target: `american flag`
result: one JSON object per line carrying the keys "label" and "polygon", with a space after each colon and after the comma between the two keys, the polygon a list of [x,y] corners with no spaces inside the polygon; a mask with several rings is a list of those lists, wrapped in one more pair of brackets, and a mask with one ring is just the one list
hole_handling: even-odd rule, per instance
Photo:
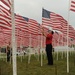
{"label": "american flag", "polygon": [[71,11],[75,12],[75,0],[71,0],[71,4],[70,9]]}
{"label": "american flag", "polygon": [[53,46],[57,46],[59,41],[58,42],[59,34],[56,30],[55,33],[53,35],[53,40],[52,38],[53,44],[52,42]]}
{"label": "american flag", "polygon": [[[11,6],[9,2],[8,1],[10,0],[2,0],[0,1],[4,4],[3,6],[1,3],[0,8],[0,25],[3,27],[7,27],[5,28],[11,29],[11,15],[10,11],[11,13],[10,9],[12,9],[8,6]],[[8,9],[4,6],[5,5],[8,7],[10,8]]]}
{"label": "american flag", "polygon": [[71,38],[75,38],[75,32],[74,28],[70,25],[69,26],[69,37]]}
{"label": "american flag", "polygon": [[4,15],[9,17],[10,13],[10,10],[9,10],[2,5],[0,5],[0,10],[1,8],[0,13],[1,11]]}
{"label": "american flag", "polygon": [[15,24],[16,28],[18,28],[24,31],[28,31],[28,23],[25,19],[25,17],[20,16],[22,15],[15,14]]}
{"label": "american flag", "polygon": [[61,23],[61,28],[59,28],[60,30],[58,31],[61,31],[65,36],[67,34],[67,30],[68,24],[67,20],[65,20],[62,16],[57,14],[57,18]]}
{"label": "american flag", "polygon": [[33,34],[37,34],[38,36],[39,32],[39,23],[35,20],[31,19],[30,18],[28,22],[29,28],[29,33]]}
{"label": "american flag", "polygon": [[3,37],[1,39],[3,42],[4,43],[9,40],[11,39],[11,30],[9,30],[3,27],[0,27],[0,34],[1,36],[0,37]]}
{"label": "american flag", "polygon": [[11,0],[0,0],[3,4],[5,4],[9,9],[11,6]]}
{"label": "american flag", "polygon": [[51,27],[55,30],[61,30],[62,29],[62,25],[60,20],[58,19],[59,17],[56,13],[48,11],[49,10],[43,9],[42,12],[42,25],[45,25]]}

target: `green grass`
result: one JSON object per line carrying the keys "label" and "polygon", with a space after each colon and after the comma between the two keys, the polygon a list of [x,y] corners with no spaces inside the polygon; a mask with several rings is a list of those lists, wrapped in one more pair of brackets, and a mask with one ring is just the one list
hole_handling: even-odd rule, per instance
{"label": "green grass", "polygon": [[[74,63],[75,59],[75,56],[73,52],[72,56],[71,54],[69,59],[70,63],[69,61],[70,67],[70,71],[68,74],[66,71],[66,59],[65,54],[63,59],[61,59],[61,52],[59,55],[59,60],[56,59],[56,54],[53,59],[54,59],[54,65],[52,66],[47,65],[47,59],[46,58],[44,59],[43,57],[43,66],[41,67],[40,63],[41,65],[40,58],[38,62],[37,57],[36,55],[36,58],[33,54],[31,57],[31,60],[29,65],[28,63],[28,59],[27,58],[29,57],[25,56],[22,61],[21,63],[21,59],[19,56],[17,59],[17,75],[75,75],[75,61]],[[8,62],[6,62],[6,59],[0,59],[0,75],[13,75],[12,72],[12,64],[11,64]]]}

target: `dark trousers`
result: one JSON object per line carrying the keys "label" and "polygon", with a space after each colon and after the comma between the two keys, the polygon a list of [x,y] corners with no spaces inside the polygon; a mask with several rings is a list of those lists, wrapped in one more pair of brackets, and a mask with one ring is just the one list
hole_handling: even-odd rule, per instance
{"label": "dark trousers", "polygon": [[11,61],[10,60],[10,50],[8,50],[7,55],[7,62]]}
{"label": "dark trousers", "polygon": [[7,56],[7,62],[11,61],[10,60],[10,56]]}
{"label": "dark trousers", "polygon": [[50,44],[46,45],[46,52],[48,61],[48,65],[53,65],[53,61],[52,50],[52,46],[53,45]]}

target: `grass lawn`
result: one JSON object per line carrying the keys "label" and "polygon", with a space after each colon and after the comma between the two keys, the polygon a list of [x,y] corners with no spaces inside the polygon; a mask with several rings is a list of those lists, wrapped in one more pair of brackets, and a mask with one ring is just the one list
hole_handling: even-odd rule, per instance
{"label": "grass lawn", "polygon": [[[61,55],[61,53],[59,53],[59,57],[58,61],[55,53],[55,57],[53,54],[54,64],[55,65],[51,66],[47,65],[47,59],[45,58],[43,58],[43,65],[41,68],[40,63],[41,65],[40,58],[38,62],[37,57],[36,55],[36,58],[33,54],[31,57],[31,60],[29,65],[28,63],[28,59],[27,58],[29,57],[25,56],[23,58],[21,63],[21,58],[19,57],[17,57],[17,75],[75,75],[75,54],[74,53],[70,55],[69,61],[70,67],[70,71],[68,74],[66,71],[66,59],[65,54],[62,60]],[[6,59],[0,59],[0,75],[13,75],[12,70],[12,64],[11,64],[8,62],[6,62]]]}

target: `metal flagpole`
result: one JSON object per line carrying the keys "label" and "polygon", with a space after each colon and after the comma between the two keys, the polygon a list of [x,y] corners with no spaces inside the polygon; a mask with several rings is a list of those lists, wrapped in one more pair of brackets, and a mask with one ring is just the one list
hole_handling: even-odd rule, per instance
{"label": "metal flagpole", "polygon": [[58,43],[57,54],[57,61],[59,58],[59,43],[60,35],[58,31]]}
{"label": "metal flagpole", "polygon": [[68,40],[69,35],[68,37],[69,33],[69,22],[70,10],[69,12],[71,0],[69,0],[69,4],[68,13],[68,19],[67,30],[67,73],[69,73],[69,55],[68,44],[69,43]]}
{"label": "metal flagpole", "polygon": [[[22,42],[22,37],[21,35],[20,47],[21,51],[20,50],[21,55],[20,58],[21,56],[21,63],[22,61],[22,47],[23,49]],[[22,33],[22,30],[20,30],[20,33]]]}
{"label": "metal flagpole", "polygon": [[[42,35],[42,32],[40,38],[41,38],[41,47],[40,47],[40,53],[41,53],[41,66],[43,66],[43,56],[42,56],[42,42],[43,40],[42,40],[43,35]],[[42,25],[43,25],[43,21],[42,21]],[[44,8],[42,8],[43,10]],[[43,14],[45,14],[43,13]],[[43,12],[43,11],[42,12]]]}
{"label": "metal flagpole", "polygon": [[39,45],[39,41],[40,37],[38,32],[38,62],[39,60],[39,50],[40,46]]}
{"label": "metal flagpole", "polygon": [[16,43],[15,32],[15,23],[14,10],[14,0],[11,0],[11,14],[12,26],[12,52],[13,60],[12,58],[13,64],[13,75],[17,75],[17,71],[16,60],[16,51],[17,47],[16,49],[16,45],[15,41]]}
{"label": "metal flagpole", "polygon": [[[63,58],[64,51],[62,49],[62,57],[60,58],[64,59]],[[63,46],[63,32],[62,34],[62,48]]]}
{"label": "metal flagpole", "polygon": [[41,33],[41,66],[43,66],[43,62],[42,55],[42,37],[43,37]]}
{"label": "metal flagpole", "polygon": [[[28,56],[28,65],[30,63],[31,53],[30,54],[31,50],[31,32],[29,35],[29,44],[28,53],[29,51]],[[30,29],[30,24],[29,27]]]}
{"label": "metal flagpole", "polygon": [[[40,49],[41,57],[41,66],[43,66],[43,60],[42,57],[43,59],[42,52],[42,40],[43,42],[42,37],[43,37],[42,32],[40,37],[41,39],[41,45]],[[44,15],[43,11],[42,12],[42,15]],[[43,26],[43,22],[42,20],[42,24]],[[42,10],[45,9],[43,8],[42,8]]]}

